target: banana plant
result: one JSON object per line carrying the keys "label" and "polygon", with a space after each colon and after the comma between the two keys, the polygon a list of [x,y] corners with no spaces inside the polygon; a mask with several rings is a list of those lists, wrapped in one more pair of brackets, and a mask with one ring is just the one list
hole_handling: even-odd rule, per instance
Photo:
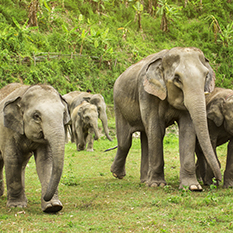
{"label": "banana plant", "polygon": [[165,32],[168,30],[168,24],[172,19],[179,18],[180,10],[181,12],[182,7],[178,7],[170,5],[167,2],[167,0],[159,0],[156,14],[160,16],[162,16],[160,29]]}
{"label": "banana plant", "polygon": [[133,5],[133,7],[136,12],[136,17],[138,20],[138,29],[141,30],[142,30],[141,21],[141,16],[143,12],[143,4],[140,3],[140,1],[137,1],[135,5]]}

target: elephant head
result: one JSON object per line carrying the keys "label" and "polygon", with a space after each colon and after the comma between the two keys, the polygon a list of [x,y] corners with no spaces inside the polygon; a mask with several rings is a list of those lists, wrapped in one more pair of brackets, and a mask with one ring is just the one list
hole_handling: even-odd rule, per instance
{"label": "elephant head", "polygon": [[113,141],[112,140],[109,134],[108,125],[106,110],[106,105],[103,96],[99,94],[95,94],[91,95],[90,93],[90,96],[88,96],[84,97],[84,100],[96,106],[97,106],[98,114],[98,116],[102,123],[106,137],[111,141]]}
{"label": "elephant head", "polygon": [[64,125],[70,121],[67,104],[55,89],[47,85],[36,85],[28,88],[26,90],[22,95],[5,103],[4,110],[4,126],[12,130],[22,136],[24,136],[35,144],[35,150],[42,144],[46,144],[49,148],[47,156],[52,159],[53,163],[50,180],[49,179],[46,193],[44,197],[45,202],[51,200],[58,186],[62,173],[64,157],[64,150],[65,140]]}
{"label": "elephant head", "polygon": [[98,125],[98,113],[97,108],[95,105],[85,102],[84,101],[81,105],[81,106],[78,111],[79,119],[80,119],[80,123],[82,126],[82,127],[84,130],[84,132],[86,128],[88,132],[91,130],[90,134],[93,131],[95,135],[95,140],[98,140],[99,138]]}
{"label": "elephant head", "polygon": [[222,96],[213,100],[208,104],[207,102],[207,118],[213,121],[217,127],[220,127],[223,123],[225,129],[229,134],[233,135],[233,94],[232,90],[226,89],[223,93],[227,96]]}
{"label": "elephant head", "polygon": [[213,91],[215,84],[215,75],[202,51],[193,47],[188,48],[174,48],[170,50],[164,50],[151,57],[151,62],[145,64],[144,73],[145,78],[143,83],[145,91],[160,98],[162,100],[167,99],[170,105],[177,109],[186,110],[190,113],[199,142],[208,162],[213,170],[217,180],[221,180],[221,172],[211,144],[207,124],[207,120],[205,96],[205,92],[209,92]]}

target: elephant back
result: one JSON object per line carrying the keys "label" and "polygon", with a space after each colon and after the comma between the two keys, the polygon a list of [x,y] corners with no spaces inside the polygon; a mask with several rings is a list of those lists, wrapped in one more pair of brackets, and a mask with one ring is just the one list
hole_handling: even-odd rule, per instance
{"label": "elephant back", "polygon": [[22,96],[25,92],[30,86],[26,85],[19,84],[13,83],[15,84],[10,84],[6,86],[0,90],[0,95],[2,98],[0,100],[0,110],[2,111],[6,102],[10,101],[14,99],[19,96]]}
{"label": "elephant back", "polygon": [[87,101],[87,98],[91,98],[92,94],[90,94],[86,92],[81,92],[75,97],[74,97],[69,106],[70,113],[72,113],[74,109],[85,101]]}
{"label": "elephant back", "polygon": [[14,91],[24,85],[20,84],[21,83],[12,83],[10,84],[9,84],[0,89],[0,101],[4,99],[5,98]]}

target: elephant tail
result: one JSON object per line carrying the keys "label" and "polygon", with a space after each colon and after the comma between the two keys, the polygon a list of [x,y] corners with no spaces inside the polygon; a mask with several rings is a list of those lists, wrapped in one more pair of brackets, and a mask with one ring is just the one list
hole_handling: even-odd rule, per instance
{"label": "elephant tail", "polygon": [[119,146],[116,146],[105,150],[104,152],[107,152],[115,149]]}

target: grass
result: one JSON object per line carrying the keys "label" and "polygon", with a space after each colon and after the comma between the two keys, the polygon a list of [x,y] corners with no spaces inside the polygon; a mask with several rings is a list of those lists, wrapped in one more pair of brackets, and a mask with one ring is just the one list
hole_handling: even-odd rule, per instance
{"label": "grass", "polygon": [[[110,172],[110,167],[113,161],[116,151],[103,152],[105,149],[116,145],[116,138],[111,142],[103,138],[94,144],[95,152],[76,152],[75,145],[70,143],[66,144],[65,161],[63,175],[59,187],[59,195],[64,207],[63,210],[56,214],[46,214],[41,211],[40,204],[40,184],[36,172],[34,160],[31,159],[26,170],[26,194],[28,198],[28,205],[26,209],[16,208],[7,208],[6,205],[7,198],[5,193],[0,199],[1,212],[0,215],[0,232],[231,232],[233,229],[232,195],[233,189],[223,189],[221,184],[218,188],[210,187],[204,187],[204,192],[191,192],[187,190],[179,190],[179,168],[178,137],[173,131],[169,131],[164,141],[165,163],[165,174],[168,185],[163,188],[150,188],[145,185],[140,183],[139,175],[140,163],[140,140],[135,138],[131,149],[127,159],[126,170],[127,168],[127,176],[121,180],[114,178]],[[219,157],[222,162],[222,170],[225,163],[226,146],[221,146],[218,150]],[[110,128],[113,123],[110,119]]]}

